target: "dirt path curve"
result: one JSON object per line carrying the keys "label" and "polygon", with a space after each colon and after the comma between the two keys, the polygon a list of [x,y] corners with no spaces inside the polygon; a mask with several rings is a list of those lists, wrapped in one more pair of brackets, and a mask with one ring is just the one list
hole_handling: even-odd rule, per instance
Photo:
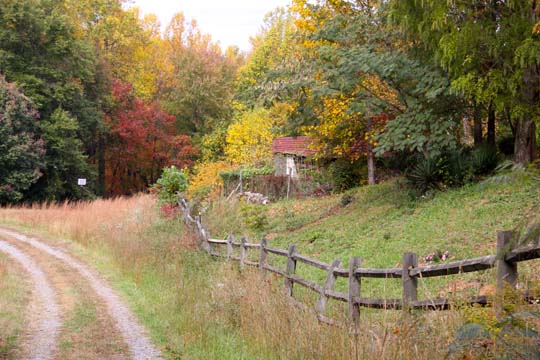
{"label": "dirt path curve", "polygon": [[128,347],[132,358],[138,360],[161,359],[162,355],[152,344],[145,331],[134,315],[103,279],[91,271],[89,267],[62,251],[54,248],[35,238],[28,237],[12,230],[0,228],[0,234],[4,234],[25,244],[27,244],[56,258],[71,268],[76,270],[88,283],[93,290],[105,304],[110,315]]}
{"label": "dirt path curve", "polygon": [[30,305],[31,319],[30,325],[27,330],[28,346],[22,349],[21,357],[25,359],[46,360],[51,359],[57,347],[57,338],[61,324],[59,307],[57,301],[57,297],[47,278],[41,268],[32,260],[17,248],[4,241],[0,240],[0,251],[8,255],[21,265],[24,270],[30,274],[33,289],[32,294],[32,301]]}

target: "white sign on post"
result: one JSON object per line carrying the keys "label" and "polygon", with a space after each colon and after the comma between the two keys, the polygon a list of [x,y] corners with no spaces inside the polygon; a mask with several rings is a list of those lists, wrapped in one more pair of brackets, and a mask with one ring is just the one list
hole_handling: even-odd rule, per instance
{"label": "white sign on post", "polygon": [[84,186],[88,183],[87,182],[85,178],[79,178],[78,181],[78,185],[80,186]]}

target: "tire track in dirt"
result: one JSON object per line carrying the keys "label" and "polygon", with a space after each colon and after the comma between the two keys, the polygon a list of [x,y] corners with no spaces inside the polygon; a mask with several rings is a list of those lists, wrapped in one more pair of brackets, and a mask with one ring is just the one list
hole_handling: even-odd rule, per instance
{"label": "tire track in dirt", "polygon": [[32,299],[30,307],[30,324],[27,330],[28,341],[25,342],[21,357],[25,359],[46,360],[51,359],[57,347],[57,341],[60,325],[61,327],[60,312],[56,294],[50,284],[45,274],[39,266],[29,257],[17,248],[0,239],[0,251],[7,254],[21,265],[24,270],[30,274],[33,289],[32,294]]}
{"label": "tire track in dirt", "polygon": [[103,359],[114,360],[125,360],[131,358],[128,348],[119,332],[116,328],[114,320],[110,317],[105,305],[93,290],[85,279],[65,263],[50,255],[26,243],[21,242],[9,236],[0,234],[5,240],[33,259],[44,272],[48,278],[51,285],[57,293],[59,306],[63,316],[63,324],[60,329],[57,340],[58,346],[53,358],[57,360],[99,360]]}
{"label": "tire track in dirt", "polygon": [[16,240],[29,245],[54,257],[76,271],[87,281],[89,286],[99,297],[105,304],[110,316],[114,321],[116,326],[128,347],[132,358],[136,360],[161,359],[162,355],[153,345],[147,335],[145,330],[139,323],[135,316],[122,301],[106,283],[105,281],[91,271],[89,267],[62,251],[54,248],[38,240],[8,229],[0,228],[0,232]]}

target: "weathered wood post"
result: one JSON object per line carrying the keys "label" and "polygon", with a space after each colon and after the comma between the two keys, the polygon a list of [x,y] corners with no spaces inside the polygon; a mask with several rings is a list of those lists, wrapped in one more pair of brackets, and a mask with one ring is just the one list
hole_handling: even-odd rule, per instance
{"label": "weathered wood post", "polygon": [[348,297],[349,317],[355,326],[358,326],[360,321],[360,305],[355,300],[355,298],[360,297],[361,285],[361,278],[355,275],[355,271],[361,267],[362,261],[360,257],[352,257],[349,262],[348,287]]}
{"label": "weathered wood post", "polygon": [[246,247],[247,239],[246,237],[242,237],[241,239],[240,250],[240,267],[243,268],[244,268],[246,257]]}
{"label": "weathered wood post", "polygon": [[409,271],[417,267],[418,267],[418,257],[416,253],[405,253],[403,256],[403,266],[402,277],[403,297],[402,299],[403,303],[403,309],[408,310],[411,303],[417,300],[417,278],[409,275]]}
{"label": "weathered wood post", "polygon": [[195,219],[195,224],[197,232],[197,234],[201,239],[201,241],[204,241],[204,237],[203,228],[200,216],[196,216]]}
{"label": "weathered wood post", "polygon": [[267,260],[268,254],[266,249],[268,242],[265,236],[264,238],[263,236],[260,246],[259,266],[260,271],[263,275],[266,274],[265,266],[267,265]]}
{"label": "weathered wood post", "polygon": [[499,231],[497,239],[497,286],[499,290],[504,290],[505,284],[509,284],[513,288],[515,288],[517,281],[517,263],[512,263],[505,261],[505,253],[510,250],[509,248],[511,240],[512,235],[512,231]]}
{"label": "weathered wood post", "polygon": [[227,249],[227,260],[230,261],[233,255],[234,251],[233,244],[234,238],[233,234],[229,234],[227,238],[226,251]]}
{"label": "weathered wood post", "polygon": [[289,246],[288,251],[286,266],[286,270],[285,272],[286,276],[284,280],[285,291],[288,296],[292,296],[293,294],[293,286],[294,282],[288,278],[289,275],[293,275],[295,273],[296,269],[296,260],[294,257],[295,252],[296,254],[297,246],[294,244]]}
{"label": "weathered wood post", "polygon": [[326,310],[326,306],[328,301],[328,297],[325,291],[333,289],[336,282],[337,277],[334,273],[334,269],[341,267],[341,260],[337,259],[336,258],[328,268],[327,276],[325,282],[321,288],[320,295],[316,305],[316,310],[320,315],[324,315]]}
{"label": "weathered wood post", "polygon": [[201,227],[201,236],[203,243],[202,242],[203,247],[208,253],[212,255],[213,253],[213,247],[211,243],[209,242],[210,236],[210,235],[204,227]]}
{"label": "weathered wood post", "polygon": [[505,288],[509,287],[511,288],[515,288],[517,281],[517,263],[512,263],[505,260],[506,253],[510,250],[512,234],[512,231],[500,231],[497,235],[497,252],[496,256],[497,260],[497,295],[495,305],[497,319],[501,321],[504,316],[503,306],[505,301]]}
{"label": "weathered wood post", "polygon": [[190,212],[189,205],[187,201],[185,199],[181,198],[179,202],[182,206],[184,211],[184,220],[185,224],[189,224],[189,220]]}

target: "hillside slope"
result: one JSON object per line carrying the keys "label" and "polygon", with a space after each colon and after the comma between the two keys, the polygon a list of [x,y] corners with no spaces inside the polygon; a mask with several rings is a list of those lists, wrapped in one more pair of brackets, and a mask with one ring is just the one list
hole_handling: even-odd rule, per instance
{"label": "hillside slope", "polygon": [[[514,229],[537,217],[540,201],[540,184],[532,179],[521,177],[511,182],[484,182],[450,190],[419,199],[412,198],[397,180],[370,187],[362,187],[343,194],[311,199],[282,201],[271,205],[263,213],[252,206],[219,204],[210,209],[205,218],[214,237],[224,237],[230,230],[237,235],[248,234],[253,241],[259,241],[263,234],[268,234],[271,245],[284,248],[293,243],[298,245],[299,252],[327,261],[337,258],[347,259],[352,256],[362,256],[365,267],[389,267],[399,263],[404,252],[411,251],[423,256],[432,252],[448,250],[454,259],[458,259],[495,253],[496,231]],[[267,224],[254,230],[253,223],[258,220]]]}

